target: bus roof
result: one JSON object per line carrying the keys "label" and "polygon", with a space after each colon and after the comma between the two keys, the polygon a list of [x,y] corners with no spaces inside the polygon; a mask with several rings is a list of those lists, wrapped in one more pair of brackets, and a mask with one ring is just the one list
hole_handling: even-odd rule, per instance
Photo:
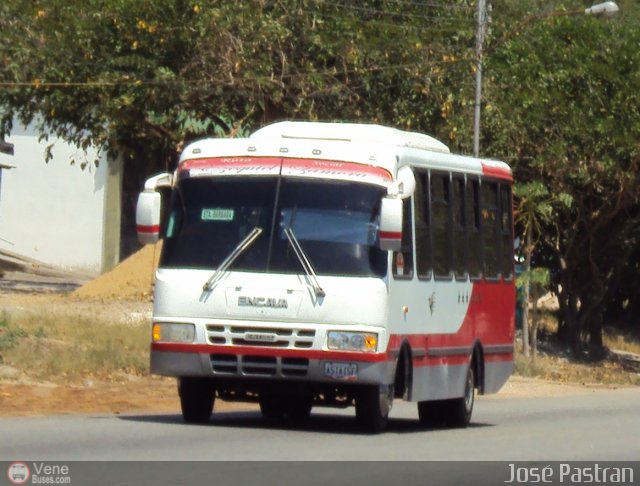
{"label": "bus roof", "polygon": [[373,124],[306,122],[286,121],[272,124],[258,130],[248,138],[230,139],[205,139],[194,142],[185,148],[180,159],[181,164],[188,160],[227,157],[263,158],[270,157],[351,162],[386,169],[394,178],[398,168],[405,165],[488,176],[512,180],[511,168],[506,163],[495,160],[483,159],[449,153],[448,147],[436,139],[427,135]]}
{"label": "bus roof", "polygon": [[270,138],[339,141],[367,143],[377,143],[402,147],[408,147],[444,153],[450,153],[449,148],[443,143],[433,137],[421,133],[405,131],[389,127],[373,124],[345,123],[308,122],[284,121],[265,126],[252,134],[250,138]]}

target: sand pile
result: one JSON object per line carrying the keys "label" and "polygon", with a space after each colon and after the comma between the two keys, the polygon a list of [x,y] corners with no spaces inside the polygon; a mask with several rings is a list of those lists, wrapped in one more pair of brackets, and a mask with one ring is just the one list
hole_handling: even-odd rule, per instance
{"label": "sand pile", "polygon": [[156,245],[147,245],[123,261],[110,271],[87,283],[73,292],[72,296],[84,299],[99,300],[147,300],[151,298],[154,276],[160,254],[161,242]]}

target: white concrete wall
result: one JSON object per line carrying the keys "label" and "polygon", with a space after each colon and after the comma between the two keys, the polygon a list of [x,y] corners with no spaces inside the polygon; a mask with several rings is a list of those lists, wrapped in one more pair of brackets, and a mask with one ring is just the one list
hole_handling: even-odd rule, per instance
{"label": "white concrete wall", "polygon": [[[108,174],[106,157],[102,156],[98,168],[93,164],[97,151],[92,149],[86,152],[52,136],[46,141],[38,142],[38,135],[33,126],[25,127],[15,121],[12,133],[4,139],[14,145],[14,156],[0,154],[0,163],[14,165],[14,169],[3,169],[0,184],[0,247],[60,268],[98,273],[102,270],[106,184]],[[53,143],[53,159],[46,163],[44,154],[47,146]],[[83,171],[79,163],[85,160],[90,162]],[[71,159],[76,159],[76,165],[71,165]]]}

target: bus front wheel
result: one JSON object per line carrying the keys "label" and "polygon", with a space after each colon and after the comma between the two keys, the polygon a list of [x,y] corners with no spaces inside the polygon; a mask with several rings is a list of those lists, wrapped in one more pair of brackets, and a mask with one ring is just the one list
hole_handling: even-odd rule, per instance
{"label": "bus front wheel", "polygon": [[205,379],[193,377],[183,377],[178,379],[178,388],[183,418],[188,423],[204,423],[208,422],[213,410],[215,398],[215,389],[212,383]]}
{"label": "bus front wheel", "polygon": [[294,397],[287,405],[287,411],[286,409],[287,416],[290,420],[297,421],[303,421],[309,418],[312,409],[313,403],[313,397]]}
{"label": "bus front wheel", "polygon": [[389,385],[367,385],[360,388],[355,398],[356,414],[356,418],[365,431],[372,433],[378,433],[382,431],[386,428],[388,421],[388,416],[392,406],[393,394],[393,386]]}
{"label": "bus front wheel", "polygon": [[273,420],[276,419],[282,419],[286,412],[286,405],[285,398],[280,395],[270,394],[260,395],[259,404],[260,410],[264,418]]}

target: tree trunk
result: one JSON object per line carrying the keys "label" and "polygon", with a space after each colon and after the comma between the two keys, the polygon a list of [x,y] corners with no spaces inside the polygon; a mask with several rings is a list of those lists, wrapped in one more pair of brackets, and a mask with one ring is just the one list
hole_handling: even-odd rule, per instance
{"label": "tree trunk", "polygon": [[537,335],[539,324],[538,301],[539,296],[538,292],[534,292],[533,298],[532,309],[531,324],[530,328],[531,336],[530,343],[531,341],[531,352],[532,362],[535,362],[536,357],[537,353]]}
{"label": "tree trunk", "polygon": [[580,299],[575,293],[574,289],[568,287],[562,289],[565,294],[564,311],[562,315],[563,322],[559,329],[559,338],[566,347],[575,353],[576,353],[580,346],[579,303]]}
{"label": "tree trunk", "polygon": [[603,334],[603,317],[601,312],[599,312],[590,319],[589,324],[589,347],[592,354],[597,358],[603,357],[605,350],[604,348],[602,332]]}
{"label": "tree trunk", "polygon": [[526,240],[524,250],[525,255],[524,270],[525,278],[523,286],[522,311],[522,329],[523,349],[523,353],[526,358],[530,355],[529,336],[529,309],[530,287],[531,258],[533,249],[532,240],[532,231],[530,225],[526,231]]}

